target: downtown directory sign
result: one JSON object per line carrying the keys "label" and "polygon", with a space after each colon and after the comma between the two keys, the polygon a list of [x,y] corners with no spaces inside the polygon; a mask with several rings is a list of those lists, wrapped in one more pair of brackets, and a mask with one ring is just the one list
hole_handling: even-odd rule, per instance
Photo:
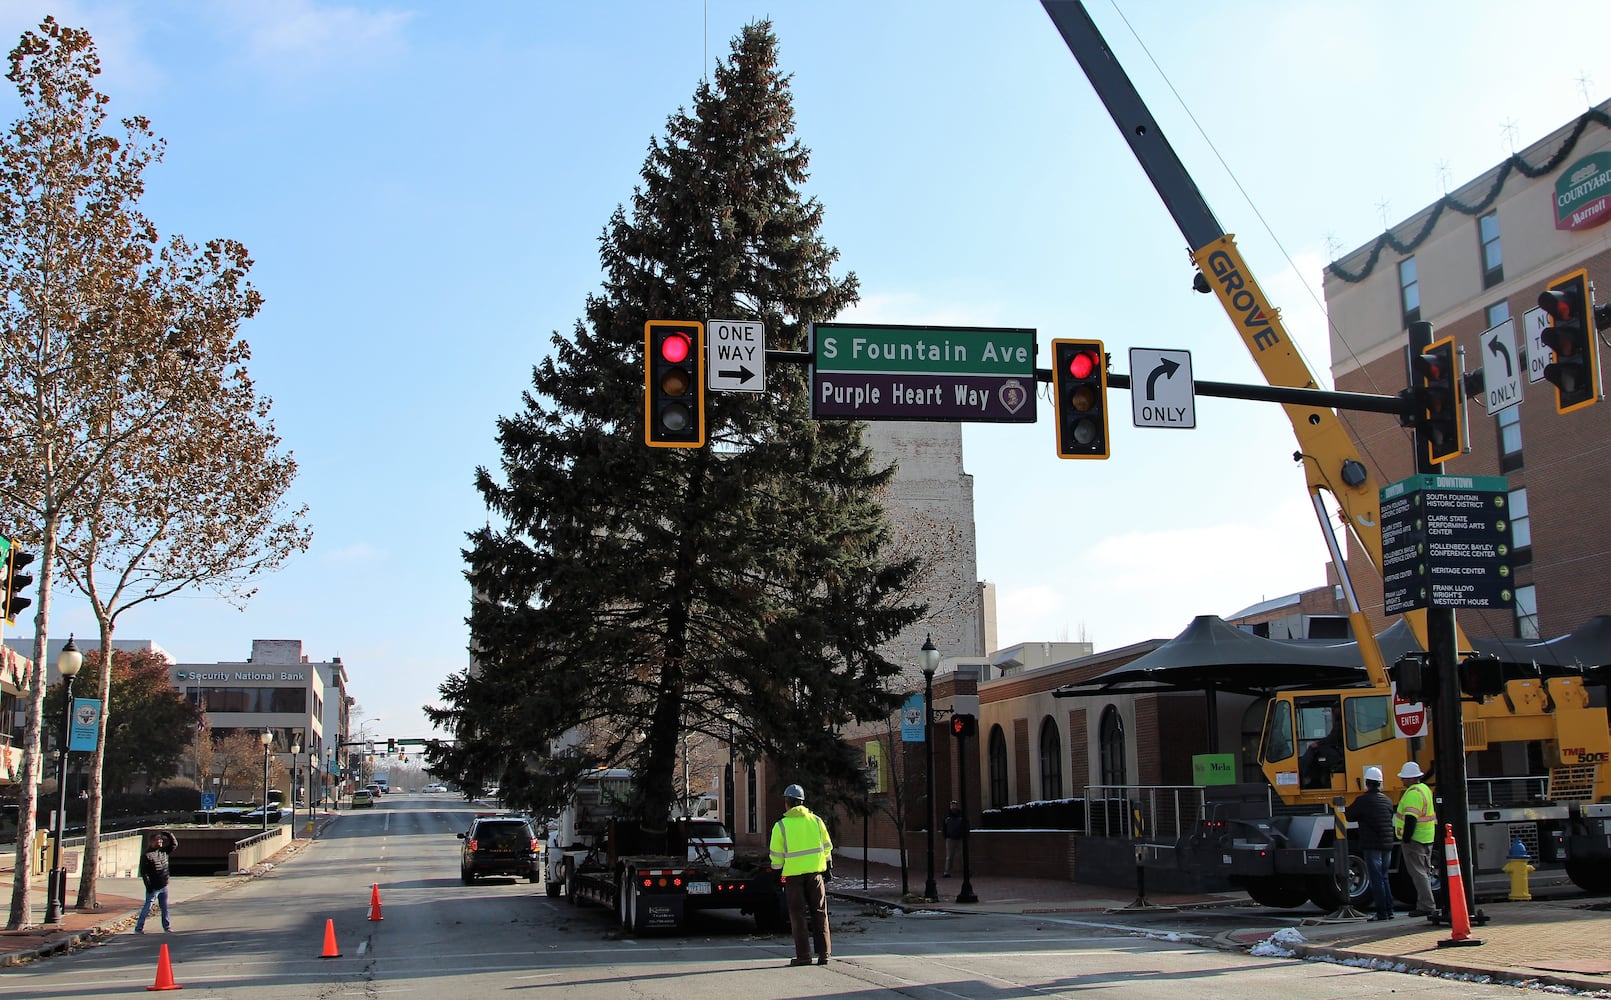
{"label": "downtown directory sign", "polygon": [[1508,479],[1504,478],[1419,474],[1394,483],[1380,490],[1385,610],[1389,615],[1430,608],[1510,609],[1514,603],[1514,579],[1510,562],[1512,545]]}

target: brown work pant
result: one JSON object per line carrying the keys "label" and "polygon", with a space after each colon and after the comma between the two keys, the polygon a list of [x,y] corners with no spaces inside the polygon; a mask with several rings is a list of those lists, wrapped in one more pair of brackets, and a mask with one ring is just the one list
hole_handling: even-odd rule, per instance
{"label": "brown work pant", "polygon": [[792,931],[797,959],[808,960],[813,956],[809,948],[814,947],[817,957],[830,956],[830,939],[825,888],[822,873],[806,873],[787,876],[786,891]]}

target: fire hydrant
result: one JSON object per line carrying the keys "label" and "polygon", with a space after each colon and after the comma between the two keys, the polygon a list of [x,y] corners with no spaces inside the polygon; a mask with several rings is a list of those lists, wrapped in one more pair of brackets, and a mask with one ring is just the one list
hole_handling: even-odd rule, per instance
{"label": "fire hydrant", "polygon": [[1510,891],[1508,899],[1512,901],[1532,900],[1529,887],[1529,875],[1537,869],[1530,863],[1526,847],[1518,837],[1513,842],[1510,849],[1507,862],[1503,869],[1510,876]]}

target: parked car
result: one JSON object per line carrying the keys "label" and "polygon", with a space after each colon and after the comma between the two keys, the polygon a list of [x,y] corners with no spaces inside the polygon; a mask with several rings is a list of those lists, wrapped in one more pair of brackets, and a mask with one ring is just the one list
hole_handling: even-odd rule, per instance
{"label": "parked car", "polygon": [[461,881],[467,885],[472,884],[481,875],[514,875],[535,883],[541,876],[538,840],[529,821],[525,817],[481,815],[474,818],[469,830],[457,835],[463,842],[461,849]]}
{"label": "parked car", "polygon": [[441,784],[428,784],[422,790],[423,793],[445,793],[447,789],[445,785]]}
{"label": "parked car", "polygon": [[734,855],[734,843],[729,833],[721,822],[713,819],[691,819],[683,821],[689,861],[706,861],[702,855],[708,853],[708,862],[717,866],[731,866]]}
{"label": "parked car", "polygon": [[371,792],[366,789],[359,789],[352,793],[350,806],[353,808],[372,808],[374,805],[374,797]]}
{"label": "parked car", "polygon": [[[249,825],[262,825],[264,821],[265,808],[260,806],[250,811],[246,812],[239,817],[239,822]],[[267,809],[267,823],[272,824],[277,824],[281,822],[284,814],[279,805],[271,803]]]}

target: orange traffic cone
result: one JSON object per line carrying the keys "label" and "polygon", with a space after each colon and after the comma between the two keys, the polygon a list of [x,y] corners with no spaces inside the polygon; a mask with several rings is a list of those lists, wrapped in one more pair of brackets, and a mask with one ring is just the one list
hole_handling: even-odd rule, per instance
{"label": "orange traffic cone", "polygon": [[340,958],[341,954],[336,945],[335,933],[332,919],[327,918],[324,938],[323,951],[320,958]]}
{"label": "orange traffic cone", "polygon": [[1437,942],[1437,947],[1454,946],[1471,946],[1483,944],[1482,940],[1470,938],[1470,921],[1457,846],[1450,824],[1445,824],[1446,877],[1445,882],[1448,894],[1451,937]]}
{"label": "orange traffic cone", "polygon": [[160,947],[158,967],[155,981],[152,986],[147,987],[147,991],[155,991],[178,990],[184,988],[175,983],[172,971],[168,945],[163,943]]}
{"label": "orange traffic cone", "polygon": [[378,890],[378,884],[372,884],[372,891],[370,905],[369,921],[380,921],[383,919],[382,915],[380,898]]}

